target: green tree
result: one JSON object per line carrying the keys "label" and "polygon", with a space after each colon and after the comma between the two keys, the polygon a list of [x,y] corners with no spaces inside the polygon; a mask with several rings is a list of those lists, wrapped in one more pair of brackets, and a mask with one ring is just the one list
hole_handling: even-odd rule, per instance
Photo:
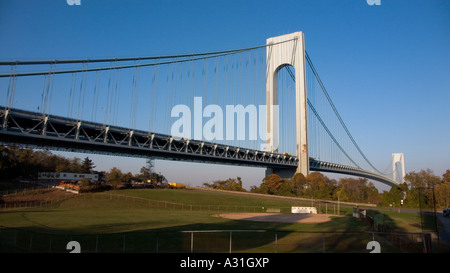
{"label": "green tree", "polygon": [[83,173],[92,173],[95,166],[92,160],[87,157],[82,161],[81,168]]}
{"label": "green tree", "polygon": [[150,175],[150,179],[160,183],[166,183],[168,182],[166,178],[163,174],[154,172],[153,171]]}
{"label": "green tree", "polygon": [[154,161],[150,158],[146,160],[146,166],[145,164],[142,168],[141,166],[140,172],[138,176],[139,177],[145,179],[150,179],[152,175],[154,167]]}
{"label": "green tree", "polygon": [[422,207],[433,207],[433,190],[442,183],[441,178],[438,176],[434,175],[433,171],[429,169],[425,170],[421,170],[420,172],[410,172],[405,175],[405,180],[410,188],[410,193],[411,197],[415,197],[417,203],[415,204],[408,203],[409,206]]}
{"label": "green tree", "polygon": [[81,160],[79,158],[75,157],[69,163],[69,164],[68,168],[69,172],[76,173],[81,173],[83,172],[82,163],[81,165]]}
{"label": "green tree", "polygon": [[0,146],[0,175],[3,179],[12,177],[14,171],[16,167],[17,162],[14,158],[14,155],[10,148],[5,146]]}
{"label": "green tree", "polygon": [[203,183],[204,186],[209,188],[222,190],[239,191],[246,191],[242,186],[242,181],[240,177],[237,177],[237,179],[229,178],[226,180],[219,180],[215,181],[212,183]]}
{"label": "green tree", "polygon": [[277,194],[284,196],[295,196],[294,189],[294,180],[292,179],[282,179],[282,183],[278,190]]}
{"label": "green tree", "polygon": [[379,192],[372,182],[369,182],[365,190],[365,194],[367,197],[367,202],[371,204],[379,204],[381,201],[381,197]]}
{"label": "green tree", "polygon": [[261,183],[259,187],[254,185],[250,187],[250,192],[254,193],[267,194],[269,193],[269,191],[266,184],[265,183]]}
{"label": "green tree", "polygon": [[1,146],[0,151],[0,173],[2,178],[29,177],[36,177],[37,173],[40,172],[70,171],[79,172],[81,165],[79,159],[70,160],[61,156],[54,155],[50,152],[46,150],[39,150],[35,151],[27,148],[20,148],[16,146]]}
{"label": "green tree", "polygon": [[78,182],[78,186],[80,186],[80,190],[85,192],[90,190],[91,188],[91,182],[89,178],[84,178]]}

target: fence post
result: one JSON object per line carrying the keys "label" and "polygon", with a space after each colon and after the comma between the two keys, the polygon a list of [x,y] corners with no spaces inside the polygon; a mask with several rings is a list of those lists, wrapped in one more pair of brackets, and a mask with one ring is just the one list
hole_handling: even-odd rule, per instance
{"label": "fence post", "polygon": [[98,253],[98,235],[96,235],[96,240],[95,253]]}
{"label": "fence post", "polygon": [[275,253],[277,253],[277,232],[275,232]]}
{"label": "fence post", "polygon": [[159,251],[159,234],[157,234],[156,241],[156,253],[160,252]]}
{"label": "fence post", "polygon": [[193,232],[191,232],[191,241],[190,250],[192,254],[193,252]]}
{"label": "fence post", "polygon": [[126,242],[125,238],[126,240],[125,233],[123,236],[123,253],[125,253]]}
{"label": "fence post", "polygon": [[229,249],[229,253],[232,253],[232,231],[230,231],[230,240]]}
{"label": "fence post", "polygon": [[325,253],[325,239],[324,232],[322,233],[323,237],[323,241],[322,239],[323,243],[323,253]]}

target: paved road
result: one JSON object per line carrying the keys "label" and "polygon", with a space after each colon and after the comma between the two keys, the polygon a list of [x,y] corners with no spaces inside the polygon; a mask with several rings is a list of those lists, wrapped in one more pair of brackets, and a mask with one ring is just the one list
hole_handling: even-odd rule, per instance
{"label": "paved road", "polygon": [[450,218],[448,217],[444,217],[442,212],[438,212],[437,214],[439,219],[443,225],[445,229],[446,230],[439,230],[440,241],[441,240],[443,240],[449,247],[450,245]]}

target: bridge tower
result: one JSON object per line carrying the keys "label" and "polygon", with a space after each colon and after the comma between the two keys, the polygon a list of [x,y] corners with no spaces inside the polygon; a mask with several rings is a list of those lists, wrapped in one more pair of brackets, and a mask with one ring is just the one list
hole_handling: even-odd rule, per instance
{"label": "bridge tower", "polygon": [[[397,179],[401,178],[403,184],[405,181],[405,173],[404,154],[402,153],[394,153],[392,154],[393,170],[393,180],[397,182],[399,181]],[[400,171],[397,166],[399,165],[397,164],[398,162],[401,166],[401,167]],[[399,173],[401,177],[398,177]]]}
{"label": "bridge tower", "polygon": [[307,122],[307,102],[306,81],[305,50],[304,35],[301,31],[289,34],[283,35],[267,39],[266,60],[267,64],[266,79],[266,102],[267,110],[266,123],[267,133],[266,150],[272,152],[278,152],[278,116],[273,106],[278,105],[277,98],[277,74],[284,66],[292,66],[295,70],[295,105],[296,109],[295,113],[296,127],[296,150],[299,160],[298,167],[295,173],[280,169],[267,169],[265,174],[276,173],[283,177],[291,177],[296,173],[301,173],[307,177],[309,170],[308,141]]}

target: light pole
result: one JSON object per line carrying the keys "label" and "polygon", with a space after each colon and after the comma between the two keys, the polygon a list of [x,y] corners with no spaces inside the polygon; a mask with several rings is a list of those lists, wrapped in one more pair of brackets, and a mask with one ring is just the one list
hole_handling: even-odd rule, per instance
{"label": "light pole", "polygon": [[337,191],[338,201],[338,215],[340,215],[340,197],[341,191]]}
{"label": "light pole", "polygon": [[434,210],[435,222],[435,226],[437,238],[438,245],[439,247],[440,242],[438,241],[440,241],[438,228],[437,215],[436,208],[436,204],[435,191],[434,186],[432,187],[433,193],[433,200]]}
{"label": "light pole", "polygon": [[421,212],[419,212],[421,220],[421,225],[422,235],[423,233],[423,221],[421,207],[421,188],[419,187],[420,188],[416,188],[418,189],[419,197],[419,211]]}

